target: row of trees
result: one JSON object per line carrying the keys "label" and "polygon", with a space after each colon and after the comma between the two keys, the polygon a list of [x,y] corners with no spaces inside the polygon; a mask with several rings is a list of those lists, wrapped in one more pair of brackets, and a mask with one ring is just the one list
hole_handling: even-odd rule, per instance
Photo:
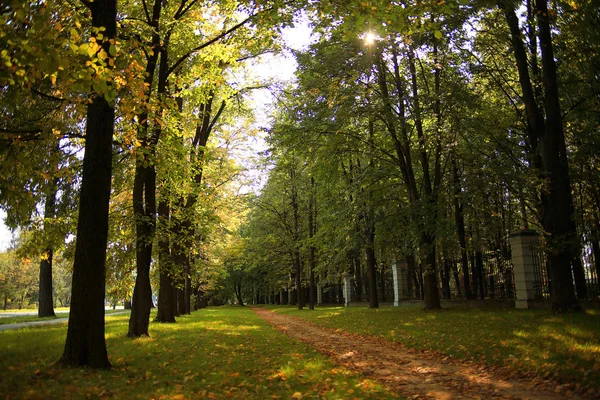
{"label": "row of trees", "polygon": [[[40,258],[39,315],[53,314],[52,267],[56,254],[73,260],[71,307],[67,337],[61,363],[68,365],[85,365],[101,368],[110,368],[104,338],[104,297],[133,298],[128,337],[149,335],[150,310],[153,305],[151,279],[158,290],[158,322],[168,322],[202,304],[203,293],[222,272],[218,267],[223,254],[217,239],[238,228],[241,212],[237,192],[245,180],[245,167],[237,161],[249,152],[243,143],[258,131],[247,105],[249,90],[267,85],[253,77],[250,65],[263,54],[278,50],[278,28],[292,17],[282,2],[132,0],[118,3],[114,0],[5,2],[0,9],[3,25],[0,29],[2,66],[0,77],[2,113],[0,203],[8,213],[7,224],[27,231],[21,253]],[[64,243],[69,234],[76,236],[69,246]]]}
{"label": "row of trees", "polygon": [[[11,249],[0,253],[0,298],[2,309],[7,310],[8,308],[15,309],[27,308],[33,304],[39,303],[40,299],[39,286],[40,272],[39,265],[28,258],[21,257],[15,249]],[[70,266],[68,260],[60,258],[53,260],[53,291],[52,296],[54,304],[59,306],[64,307],[70,304],[70,282],[71,278],[70,273]]]}
{"label": "row of trees", "polygon": [[440,308],[440,293],[448,298],[451,287],[465,299],[484,295],[483,258],[489,251],[510,259],[509,235],[524,228],[542,232],[554,310],[579,310],[578,299],[599,295],[588,290],[592,278],[600,276],[598,177],[599,35],[596,29],[598,4],[555,2],[550,10],[545,0],[518,2],[501,0],[497,2],[378,2],[322,3],[313,21],[319,40],[306,51],[298,53],[298,84],[290,88],[270,132],[271,147],[269,181],[255,203],[245,232],[246,248],[238,264],[252,266],[246,269],[248,282],[262,282],[262,293],[274,293],[295,281],[298,308],[303,306],[302,287],[308,287],[313,306],[315,272],[324,284],[335,284],[346,273],[355,274],[357,294],[367,291],[370,307],[377,307],[381,272],[397,261],[409,264],[409,284],[421,291],[428,309]]}
{"label": "row of trees", "polygon": [[[157,0],[106,1],[9,1],[0,6],[0,110],[0,202],[11,226],[28,228],[27,247],[40,257],[40,314],[52,312],[52,264],[56,254],[73,259],[71,311],[63,364],[110,368],[104,338],[104,300],[108,283],[114,296],[133,297],[128,336],[148,335],[153,278],[158,289],[157,321],[168,322],[202,304],[203,292],[227,283],[239,303],[260,292],[270,294],[293,281],[296,290],[291,297],[301,308],[306,300],[314,307],[316,281],[335,283],[348,271],[355,274],[360,292],[364,287],[372,307],[378,307],[377,280],[385,266],[402,259],[415,266],[412,281],[430,308],[439,308],[439,280],[447,294],[452,276],[455,288],[469,299],[482,287],[481,260],[486,248],[508,253],[507,234],[524,227],[544,231],[555,309],[578,309],[577,297],[586,297],[585,273],[594,269],[580,258],[584,252],[598,253],[597,139],[598,63],[597,4],[558,3],[549,11],[545,0],[530,2],[398,2],[328,1],[324,2]],[[256,130],[244,101],[246,92],[265,83],[253,80],[246,65],[265,52],[277,50],[277,31],[302,7],[311,18],[319,40],[298,58],[298,83],[286,92],[271,132],[266,184],[260,196],[236,196],[235,180],[244,173],[236,160],[238,138]],[[63,244],[70,233],[76,236],[71,246]],[[304,281],[310,288],[304,300]]]}

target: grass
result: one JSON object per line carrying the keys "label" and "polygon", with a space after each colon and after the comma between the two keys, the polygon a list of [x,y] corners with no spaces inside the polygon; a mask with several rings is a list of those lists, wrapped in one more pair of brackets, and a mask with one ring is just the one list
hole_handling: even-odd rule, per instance
{"label": "grass", "polygon": [[545,377],[550,377],[562,383],[571,383],[596,390],[600,389],[600,311],[591,310],[578,314],[557,314],[544,310],[492,310],[458,309],[428,312],[416,307],[407,307],[372,309],[364,308],[322,307],[313,311],[305,310],[300,311],[292,307],[279,307],[274,309],[278,312],[303,318],[316,324],[350,332],[381,337],[419,350],[434,350],[448,356],[479,361]]}
{"label": "grass", "polygon": [[52,320],[54,319],[68,317],[68,313],[56,313],[56,317],[46,317],[40,318],[34,315],[23,316],[7,317],[0,317],[0,325],[9,324],[28,322],[39,321]]}
{"label": "grass", "polygon": [[[0,317],[0,325],[9,324],[29,322],[42,321],[68,317],[69,314],[65,312],[61,313],[62,312],[56,312],[56,317],[46,317],[40,318],[35,315],[17,316],[11,317],[13,316],[7,317]],[[107,310],[104,312],[108,315],[117,312],[121,312],[124,310]],[[68,307],[66,310],[68,311]]]}
{"label": "grass", "polygon": [[38,328],[0,332],[0,368],[3,372],[0,381],[0,392],[13,398],[181,398],[209,399],[213,398],[262,399],[284,398],[367,399],[396,398],[377,384],[341,367],[336,366],[311,348],[280,333],[257,317],[250,309],[238,307],[208,308],[180,318],[177,324],[150,324],[151,338],[126,339],[128,315],[107,316],[106,334],[108,353],[114,368],[107,371],[97,371],[84,368],[63,368],[53,365],[62,353],[66,332],[66,323]]}

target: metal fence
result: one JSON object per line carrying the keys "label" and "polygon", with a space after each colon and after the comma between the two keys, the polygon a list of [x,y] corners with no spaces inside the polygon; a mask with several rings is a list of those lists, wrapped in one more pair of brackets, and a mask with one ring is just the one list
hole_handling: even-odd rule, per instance
{"label": "metal fence", "polygon": [[534,279],[533,286],[535,290],[535,298],[539,300],[550,298],[550,284],[549,275],[547,267],[547,262],[545,254],[539,244],[533,243],[531,245],[531,252],[533,260]]}
{"label": "metal fence", "polygon": [[585,243],[583,247],[582,256],[582,262],[586,281],[587,291],[587,297],[593,299],[600,298],[600,284],[599,279],[600,269],[600,265],[597,265],[594,255],[593,247],[592,243]]}

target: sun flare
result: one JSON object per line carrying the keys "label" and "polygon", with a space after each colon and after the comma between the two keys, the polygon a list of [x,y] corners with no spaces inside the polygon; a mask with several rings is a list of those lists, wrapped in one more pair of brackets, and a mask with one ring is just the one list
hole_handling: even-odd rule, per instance
{"label": "sun flare", "polygon": [[373,32],[368,32],[364,34],[364,40],[367,45],[371,45],[375,43],[379,38],[379,36]]}

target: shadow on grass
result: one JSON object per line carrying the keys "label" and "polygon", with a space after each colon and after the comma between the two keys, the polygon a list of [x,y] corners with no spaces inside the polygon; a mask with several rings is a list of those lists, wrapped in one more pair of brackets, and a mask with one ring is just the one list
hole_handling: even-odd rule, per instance
{"label": "shadow on grass", "polygon": [[550,377],[559,382],[600,390],[600,314],[596,309],[577,314],[557,314],[544,310],[498,310],[452,309],[437,313],[423,311],[419,306],[373,309],[353,307],[320,307],[313,311],[301,311],[291,307],[269,307],[280,313],[300,317],[317,324],[356,333],[377,336],[401,343],[409,347],[422,350],[435,350],[444,355],[480,361],[493,365],[505,366],[524,373],[533,373],[540,377]]}
{"label": "shadow on grass", "polygon": [[54,365],[61,355],[66,335],[66,324],[0,333],[0,368],[4,371],[0,383],[0,393],[17,398],[84,398],[88,397],[141,398],[252,398],[261,399],[274,397],[289,398],[296,393],[302,393],[304,398],[344,398],[353,396],[366,399],[395,398],[381,387],[346,370],[337,368],[326,359],[305,345],[283,336],[261,320],[249,308],[232,307],[197,311],[193,315],[180,317],[176,324],[151,323],[150,330],[151,337],[132,340],[126,338],[128,315],[106,316],[107,348],[113,368],[107,371],[99,371],[82,368],[61,368]]}

